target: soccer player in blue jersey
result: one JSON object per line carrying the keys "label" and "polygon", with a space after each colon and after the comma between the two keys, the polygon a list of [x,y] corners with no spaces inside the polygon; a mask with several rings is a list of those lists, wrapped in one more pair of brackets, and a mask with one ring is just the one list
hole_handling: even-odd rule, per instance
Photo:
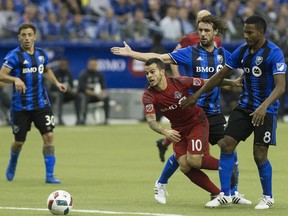
{"label": "soccer player in blue jersey", "polygon": [[266,40],[264,36],[267,25],[265,20],[259,16],[254,15],[249,17],[245,20],[243,30],[246,43],[235,50],[227,61],[223,69],[216,74],[197,92],[181,103],[181,106],[184,107],[195,104],[202,94],[212,89],[228,75],[231,70],[238,68],[242,68],[245,73],[243,87],[243,91],[239,98],[238,105],[232,112],[229,119],[224,138],[220,140],[221,146],[219,177],[221,185],[221,193],[213,200],[206,204],[207,207],[217,207],[224,204],[231,203],[230,182],[230,178],[233,168],[234,161],[233,158],[233,152],[240,141],[245,141],[254,132],[253,153],[255,162],[257,166],[262,188],[262,196],[258,205],[254,209],[269,209],[274,203],[274,197],[272,191],[272,167],[268,157],[268,150],[270,145],[276,146],[276,136],[277,116],[279,105],[279,99],[285,90],[285,75],[287,68],[283,53],[280,48],[270,41]]}
{"label": "soccer player in blue jersey", "polygon": [[34,24],[30,23],[24,23],[19,26],[18,33],[18,38],[20,42],[20,46],[9,52],[4,59],[4,62],[0,72],[0,80],[9,83],[13,83],[13,89],[11,109],[11,118],[12,128],[14,136],[14,140],[11,147],[10,161],[6,170],[6,174],[7,180],[12,181],[15,175],[15,172],[19,155],[26,139],[27,134],[31,127],[32,121],[41,134],[44,142],[43,149],[43,154],[46,167],[46,183],[50,183],[55,184],[60,183],[60,180],[54,177],[54,168],[56,160],[54,153],[53,134],[53,129],[55,125],[50,103],[46,89],[44,85],[44,78],[47,78],[51,82],[57,86],[60,91],[65,92],[66,90],[66,86],[58,82],[51,69],[47,68],[48,58],[47,53],[42,49],[33,46],[36,38],[36,28]]}
{"label": "soccer player in blue jersey", "polygon": [[[167,54],[143,53],[135,52],[124,42],[125,48],[114,47],[111,50],[114,54],[132,57],[142,61],[147,61],[148,58],[156,57],[161,59],[164,63],[172,63],[185,66],[187,71],[186,76],[200,77],[201,78],[208,79],[223,67],[226,59],[230,56],[229,52],[223,48],[219,48],[215,47],[214,42],[215,36],[223,33],[226,29],[226,25],[223,20],[215,16],[209,15],[201,18],[197,24],[199,35],[201,42],[195,46],[189,46]],[[220,112],[219,98],[220,96],[218,87],[202,96],[198,104],[206,112],[210,126],[209,130],[210,130],[209,142],[214,145],[224,136],[224,125],[226,121],[224,117]],[[166,190],[165,186],[170,178],[179,166],[173,154],[168,160],[160,177],[155,185],[155,199],[158,203],[165,204],[166,202]],[[233,203],[246,204],[251,204],[251,202],[238,193],[237,184],[232,186],[233,190]],[[236,151],[234,154],[235,162],[238,164]],[[207,160],[205,163],[209,163]]]}

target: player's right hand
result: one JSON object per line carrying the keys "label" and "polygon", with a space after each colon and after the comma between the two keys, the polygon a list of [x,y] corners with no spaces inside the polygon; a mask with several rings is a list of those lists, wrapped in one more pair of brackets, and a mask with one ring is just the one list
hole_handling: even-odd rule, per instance
{"label": "player's right hand", "polygon": [[123,56],[129,56],[129,53],[132,51],[129,45],[124,41],[124,43],[123,41],[124,47],[113,47],[110,49],[113,54]]}
{"label": "player's right hand", "polygon": [[180,106],[183,108],[185,108],[189,106],[193,106],[196,105],[197,101],[197,98],[193,95],[188,96],[185,100],[182,100]]}
{"label": "player's right hand", "polygon": [[26,92],[26,87],[25,83],[21,80],[22,79],[16,78],[14,82],[16,92],[23,93],[25,94]]}
{"label": "player's right hand", "polygon": [[175,142],[179,142],[181,139],[180,133],[177,131],[172,129],[170,130],[166,130],[164,135],[165,135],[166,138],[175,143]]}

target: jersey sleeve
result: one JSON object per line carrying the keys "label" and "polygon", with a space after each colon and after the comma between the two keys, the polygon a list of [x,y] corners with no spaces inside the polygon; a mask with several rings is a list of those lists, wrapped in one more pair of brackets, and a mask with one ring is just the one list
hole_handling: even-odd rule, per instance
{"label": "jersey sleeve", "polygon": [[238,48],[228,57],[226,62],[225,65],[230,68],[233,69],[241,68],[241,63],[242,59],[239,59],[240,51],[242,46]]}
{"label": "jersey sleeve", "polygon": [[154,105],[154,99],[151,93],[147,90],[143,93],[142,97],[142,101],[144,108],[144,115],[151,114],[156,114],[155,108]]}
{"label": "jersey sleeve", "polygon": [[177,65],[187,65],[187,61],[190,65],[191,63],[191,51],[192,47],[190,45],[189,47],[183,48],[176,51],[171,52],[173,53],[168,53],[168,54]]}
{"label": "jersey sleeve", "polygon": [[181,76],[183,77],[179,77],[178,80],[189,90],[197,90],[203,86],[205,84],[204,79],[200,78],[189,77],[187,76]]}
{"label": "jersey sleeve", "polygon": [[278,74],[285,74],[287,69],[287,65],[286,65],[283,53],[278,47],[277,49],[275,49],[271,50],[271,54],[269,55],[271,58],[271,62],[273,75]]}
{"label": "jersey sleeve", "polygon": [[11,69],[15,68],[18,64],[19,62],[16,54],[14,53],[16,52],[12,52],[12,51],[8,53],[4,59],[4,61],[3,65]]}

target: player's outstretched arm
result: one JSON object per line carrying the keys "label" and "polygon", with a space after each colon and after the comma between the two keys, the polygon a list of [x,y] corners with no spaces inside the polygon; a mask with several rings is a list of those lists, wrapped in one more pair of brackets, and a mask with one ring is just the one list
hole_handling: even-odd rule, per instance
{"label": "player's outstretched arm", "polygon": [[167,138],[173,142],[179,142],[180,140],[180,135],[178,131],[174,130],[170,130],[165,128],[156,121],[156,115],[154,114],[146,114],[145,117],[150,128],[156,132],[161,134],[165,136]]}
{"label": "player's outstretched arm", "polygon": [[125,56],[129,57],[142,61],[146,62],[148,59],[153,58],[157,58],[161,59],[164,63],[174,63],[168,54],[149,53],[147,53],[137,52],[133,50],[132,50],[128,44],[124,41],[124,43],[123,41],[124,47],[113,47],[110,49],[113,54],[121,56]]}
{"label": "player's outstretched arm", "polygon": [[220,84],[223,80],[229,73],[231,70],[229,67],[225,66],[220,70],[220,71],[212,76],[200,89],[193,94],[191,95],[181,102],[180,106],[183,108],[195,105],[202,94],[209,91],[215,87],[216,86],[220,85]]}

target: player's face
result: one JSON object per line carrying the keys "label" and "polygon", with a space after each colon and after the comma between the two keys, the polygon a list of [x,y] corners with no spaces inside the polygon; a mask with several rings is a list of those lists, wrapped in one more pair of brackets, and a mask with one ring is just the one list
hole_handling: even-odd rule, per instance
{"label": "player's face", "polygon": [[198,25],[198,33],[200,40],[201,45],[205,47],[214,45],[214,39],[218,32],[213,29],[212,25],[208,23],[200,22]]}
{"label": "player's face", "polygon": [[244,37],[248,45],[252,47],[257,46],[258,42],[263,38],[263,33],[256,28],[255,24],[244,24],[243,30],[244,34]]}
{"label": "player's face", "polygon": [[28,50],[34,47],[34,42],[36,38],[36,36],[33,30],[34,29],[28,28],[26,29],[22,29],[19,34],[18,37],[19,40],[21,44],[21,46],[24,50]]}
{"label": "player's face", "polygon": [[157,66],[156,64],[152,64],[148,66],[145,66],[144,70],[146,75],[146,77],[148,81],[150,86],[156,87],[160,85],[162,80],[165,75],[165,74],[164,70],[160,70]]}

